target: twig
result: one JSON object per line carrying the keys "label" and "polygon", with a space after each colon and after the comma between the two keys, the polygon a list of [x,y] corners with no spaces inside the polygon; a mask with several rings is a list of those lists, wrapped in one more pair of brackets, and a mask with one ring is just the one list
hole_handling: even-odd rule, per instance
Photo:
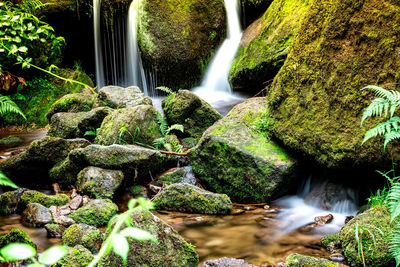
{"label": "twig", "polygon": [[187,152],[181,153],[175,152],[171,152],[167,151],[159,150],[159,152],[164,154],[171,155],[186,156],[189,154]]}

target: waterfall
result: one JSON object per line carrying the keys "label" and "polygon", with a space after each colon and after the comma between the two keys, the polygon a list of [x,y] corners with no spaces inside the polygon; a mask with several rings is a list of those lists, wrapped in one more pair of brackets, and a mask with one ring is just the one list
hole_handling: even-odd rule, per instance
{"label": "waterfall", "polygon": [[101,11],[102,0],[93,0],[94,16],[94,29],[95,47],[96,69],[96,77],[98,89],[108,85],[116,85],[126,87],[135,85],[142,89],[146,95],[151,95],[150,86],[153,82],[153,78],[149,77],[150,84],[146,79],[146,74],[141,62],[140,53],[137,42],[137,25],[136,20],[137,10],[140,0],[133,0],[129,8],[128,14],[114,14],[112,25],[105,25]]}
{"label": "waterfall", "polygon": [[240,12],[239,1],[235,0],[225,0],[225,7],[227,12],[228,32],[227,37],[217,52],[206,71],[203,81],[199,87],[195,88],[194,92],[209,102],[215,102],[223,100],[236,98],[232,93],[232,90],[228,78],[231,65],[236,54],[237,49],[239,45],[242,33],[239,16]]}

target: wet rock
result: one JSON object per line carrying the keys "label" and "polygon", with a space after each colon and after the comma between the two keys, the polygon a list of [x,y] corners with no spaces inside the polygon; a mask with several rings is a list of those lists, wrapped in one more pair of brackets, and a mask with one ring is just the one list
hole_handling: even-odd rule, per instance
{"label": "wet rock", "polygon": [[76,196],[70,201],[69,206],[72,210],[76,210],[77,209],[83,205],[83,197],[79,195]]}
{"label": "wet rock", "polygon": [[63,233],[65,230],[66,229],[65,226],[54,223],[52,224],[47,224],[43,227],[45,228],[47,232],[47,236],[50,238],[61,238]]}
{"label": "wet rock", "polygon": [[95,227],[84,224],[74,224],[67,228],[63,233],[62,238],[63,244],[68,246],[73,247],[77,245],[81,245],[88,249],[93,253],[97,253],[100,249],[104,238],[103,234]]}
{"label": "wet rock", "polygon": [[[149,231],[159,243],[149,242],[143,242],[132,239],[129,239],[129,249],[127,266],[184,266],[193,267],[197,266],[199,259],[197,254],[193,246],[185,241],[176,231],[157,217],[148,212],[138,211],[131,216],[134,226]],[[112,252],[106,255],[100,263],[98,267],[119,266],[124,266],[121,257]]]}
{"label": "wet rock", "polygon": [[310,232],[317,228],[320,225],[316,223],[311,223],[309,224],[308,224],[304,226],[303,226],[299,229],[300,231],[305,233]]}
{"label": "wet rock", "polygon": [[152,105],[152,101],[150,97],[145,96],[143,92],[137,86],[133,86],[125,88],[117,86],[107,86],[100,89],[98,96],[98,105],[108,106],[109,107],[115,109],[125,108],[129,108],[134,107],[140,105]]}
{"label": "wet rock", "polygon": [[35,177],[35,185],[45,184],[47,185],[51,183],[48,180],[48,171],[56,164],[64,160],[68,155],[68,153],[74,149],[84,147],[90,145],[90,142],[84,139],[65,139],[49,137],[44,138],[33,142],[27,150],[0,163],[0,169],[20,185],[26,185],[32,187],[32,177]]}
{"label": "wet rock", "polygon": [[47,136],[63,138],[67,139],[71,138],[76,138],[82,136],[79,130],[78,125],[79,122],[85,113],[55,113],[51,118],[49,131],[47,132]]}
{"label": "wet rock", "polygon": [[194,185],[198,186],[198,183],[190,167],[186,167],[182,168],[177,168],[171,169],[160,176],[156,181],[152,182],[153,185],[157,185],[162,186],[163,184],[168,185],[170,185],[174,183],[185,183]]}
{"label": "wet rock", "polygon": [[338,253],[335,253],[331,255],[330,254],[329,259],[335,262],[342,262],[346,259],[345,258],[342,254]]}
{"label": "wet rock", "polygon": [[[57,224],[64,226],[69,226],[75,223],[76,222],[72,219],[67,217],[66,214],[69,214],[73,211],[69,210],[68,212],[62,212],[62,207],[56,206],[51,206],[49,209],[53,217],[53,221]],[[63,214],[65,215],[62,215]]]}
{"label": "wet rock", "polygon": [[264,202],[281,196],[289,190],[295,177],[296,161],[282,148],[269,139],[266,135],[262,125],[267,107],[267,101],[263,98],[252,98],[247,101],[236,106],[229,114],[209,128],[202,137],[198,145],[189,151],[189,155],[194,173],[198,179],[213,191],[226,194],[236,201],[249,203],[254,202]]}
{"label": "wet rock", "polygon": [[112,198],[114,194],[115,190],[117,190],[124,178],[123,172],[115,170],[107,170],[96,167],[87,167],[81,171],[78,175],[77,182],[77,189],[91,197],[102,199],[103,198]]}
{"label": "wet rock", "polygon": [[47,195],[43,193],[36,191],[32,190],[28,190],[23,193],[18,203],[18,211],[20,211],[24,210],[27,206],[29,204],[33,203],[37,203],[42,205],[48,208],[49,207],[54,205],[59,206],[67,204],[70,201],[68,196],[64,194],[52,195]]}
{"label": "wet rock", "polygon": [[170,125],[175,124],[179,124],[184,125],[185,133],[195,138],[200,138],[206,129],[213,125],[218,120],[222,118],[222,115],[209,104],[200,98],[192,92],[188,90],[180,90],[177,92],[169,95],[162,103],[162,108],[167,120]]}
{"label": "wet rock", "polygon": [[339,235],[338,233],[334,233],[332,234],[326,235],[321,238],[321,242],[322,246],[326,248],[327,250],[331,252],[331,253],[336,252],[341,250],[341,244],[339,239]]}
{"label": "wet rock", "polygon": [[246,213],[245,212],[245,210],[241,209],[239,209],[235,208],[237,209],[232,209],[230,214],[233,215],[238,215]]}
{"label": "wet rock", "polygon": [[19,189],[13,191],[9,191],[4,193],[0,196],[0,215],[9,215],[15,213],[17,210],[17,205],[19,200],[21,196],[27,189],[23,188],[19,188]]}
{"label": "wet rock", "polygon": [[46,116],[49,121],[51,121],[52,116],[57,113],[66,112],[70,113],[85,112],[90,111],[93,105],[96,98],[94,94],[84,93],[78,93],[72,94],[65,95],[56,101],[51,107]]}
{"label": "wet rock", "polygon": [[106,116],[108,116],[113,110],[113,109],[106,107],[100,107],[93,109],[85,114],[81,119],[78,124],[79,131],[84,134],[88,131],[92,131],[96,132],[97,129],[100,128],[101,124]]}
{"label": "wet rock", "polygon": [[59,212],[60,210],[60,215],[63,216],[65,216],[71,214],[72,212],[71,207],[70,209],[69,205],[65,205],[65,206],[60,207]]}
{"label": "wet rock", "polygon": [[94,257],[90,251],[81,245],[76,246],[72,248],[67,246],[68,251],[66,255],[59,261],[55,264],[50,266],[53,267],[83,267],[88,266],[91,261],[92,261]]}
{"label": "wet rock", "polygon": [[322,216],[318,216],[314,218],[314,220],[318,225],[322,225],[332,222],[334,218],[332,214],[327,214],[329,215]]}
{"label": "wet rock", "polygon": [[347,224],[350,220],[354,218],[354,216],[346,216],[345,221],[344,223]]}
{"label": "wet rock", "polygon": [[277,262],[277,267],[285,267],[285,263],[283,262],[279,262],[278,264]]}
{"label": "wet rock", "polygon": [[52,222],[52,216],[49,210],[49,209],[42,205],[37,203],[30,203],[32,204],[28,204],[26,208],[23,212],[21,216],[21,221],[23,225],[30,227],[43,227],[44,225]]}
{"label": "wet rock", "polygon": [[118,209],[117,205],[116,205],[107,199],[103,200],[104,199],[96,199],[91,201],[86,205],[80,208],[67,217],[74,220],[77,224],[86,224],[96,226],[102,226],[106,225],[111,218],[117,213]]}
{"label": "wet rock", "polygon": [[37,248],[37,246],[30,238],[27,233],[26,233],[22,230],[14,228],[8,233],[0,236],[0,248],[1,248],[11,243],[22,243],[30,245],[35,248]]}
{"label": "wet rock", "polygon": [[[358,215],[342,227],[339,233],[339,238],[346,258],[350,264],[361,266],[363,265],[363,261],[359,252],[358,249],[355,230],[356,230],[358,224],[358,233],[359,239],[363,244],[363,253],[366,265],[369,266],[384,266],[389,265],[393,260],[392,256],[389,250],[389,240],[393,230],[393,225],[390,221],[390,212],[384,207],[376,206]],[[375,236],[371,236],[370,231]]]}
{"label": "wet rock", "polygon": [[313,257],[300,254],[291,254],[286,258],[286,262],[285,266],[288,267],[337,267],[337,264],[333,262],[326,259]]}
{"label": "wet rock", "polygon": [[229,214],[232,208],[232,203],[227,195],[221,194],[216,194],[186,183],[178,183],[168,186],[159,193],[153,198],[153,202],[158,209],[172,210],[184,212],[208,214]]}
{"label": "wet rock", "polygon": [[225,257],[215,260],[209,260],[205,262],[204,261],[203,267],[255,267],[255,266],[248,263],[245,260],[241,259],[229,258]]}

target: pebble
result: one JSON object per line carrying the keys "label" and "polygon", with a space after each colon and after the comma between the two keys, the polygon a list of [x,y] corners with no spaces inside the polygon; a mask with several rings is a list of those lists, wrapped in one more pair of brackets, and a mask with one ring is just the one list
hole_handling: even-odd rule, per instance
{"label": "pebble", "polygon": [[75,210],[82,206],[83,201],[83,197],[79,195],[78,195],[72,199],[69,204],[69,207],[73,210]]}
{"label": "pebble", "polygon": [[335,254],[330,255],[329,259],[335,262],[343,262],[345,259],[343,255],[339,253],[335,253]]}
{"label": "pebble", "polygon": [[328,223],[332,222],[332,221],[334,218],[335,217],[331,214],[327,214],[329,215],[322,216],[318,216],[314,218],[314,221],[319,225],[324,225]]}

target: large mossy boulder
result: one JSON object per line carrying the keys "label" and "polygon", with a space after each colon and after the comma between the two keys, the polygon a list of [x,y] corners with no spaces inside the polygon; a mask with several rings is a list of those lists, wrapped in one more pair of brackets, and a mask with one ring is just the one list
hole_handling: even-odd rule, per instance
{"label": "large mossy boulder", "polygon": [[185,133],[189,134],[191,137],[200,138],[204,131],[212,125],[218,120],[222,118],[222,115],[209,104],[192,92],[188,90],[179,90],[178,92],[169,94],[167,98],[162,101],[162,108],[167,120],[170,125],[175,124],[180,124],[184,126]]}
{"label": "large mossy boulder", "polygon": [[84,93],[78,93],[74,94],[69,94],[62,97],[55,102],[47,113],[46,116],[50,122],[52,116],[57,113],[62,112],[69,112],[73,113],[90,111],[95,101],[96,97],[94,94]]}
{"label": "large mossy boulder", "polygon": [[[307,12],[310,1],[304,0],[290,0],[288,1],[274,0],[262,17],[258,19],[253,23],[244,31],[238,53],[232,65],[229,77],[231,83],[234,89],[258,91],[265,87],[266,82],[273,79],[283,65],[287,56],[294,37],[300,27],[302,19]],[[262,2],[260,1],[244,1],[247,2]]]}
{"label": "large mossy boulder", "polygon": [[216,123],[205,132],[197,146],[188,152],[194,172],[197,178],[204,182],[206,186],[215,192],[228,194],[234,201],[246,202],[265,202],[281,196],[289,190],[294,177],[296,162],[285,150],[272,141],[266,134],[264,126],[264,115],[267,103],[265,98],[253,98],[235,107],[226,117]]}
{"label": "large mossy boulder", "polygon": [[[129,251],[128,255],[127,266],[182,266],[193,267],[197,266],[199,259],[194,247],[183,239],[174,229],[152,214],[144,211],[138,211],[131,216],[133,225],[152,234],[158,242],[156,243],[148,241],[144,242],[138,241],[131,238],[129,240]],[[98,267],[106,267],[111,266],[120,267],[124,266],[121,257],[112,252],[106,255],[100,263]]]}
{"label": "large mossy boulder", "polygon": [[336,263],[332,261],[330,261],[326,259],[313,257],[300,254],[290,254],[286,259],[285,267],[336,267],[340,266]]}
{"label": "large mossy boulder", "polygon": [[86,248],[81,245],[76,245],[75,247],[71,248],[72,247],[67,247],[67,254],[60,260],[56,263],[50,266],[53,267],[84,267],[88,266],[93,259],[94,257],[92,253]]}
{"label": "large mossy boulder", "polygon": [[144,95],[140,88],[136,86],[133,86],[125,88],[118,86],[107,86],[100,89],[98,96],[98,101],[97,105],[106,106],[114,109],[123,108],[127,108],[134,107],[140,105],[152,105],[152,101],[150,97]]}
{"label": "large mossy boulder", "polygon": [[154,140],[161,137],[160,127],[156,119],[157,111],[152,105],[140,105],[130,108],[124,108],[116,110],[106,117],[101,125],[100,129],[95,140],[96,144],[104,145],[121,144],[133,144],[137,142],[149,145],[153,145]]}
{"label": "large mossy boulder", "polygon": [[141,52],[141,56],[145,67],[151,69],[155,72],[159,84],[162,84],[172,88],[191,88],[200,80],[203,69],[211,56],[213,51],[225,37],[226,33],[226,14],[223,0],[176,0],[172,1],[166,0],[155,1],[151,0],[146,0],[141,2],[138,15],[138,42]]}
{"label": "large mossy boulder", "polygon": [[97,130],[101,125],[105,117],[109,115],[113,110],[113,109],[106,107],[98,107],[93,109],[86,113],[85,114],[81,119],[78,124],[78,126],[80,133],[85,135],[88,131],[90,131],[97,134]]}
{"label": "large mossy boulder", "polygon": [[106,199],[105,200],[101,199],[96,199],[91,201],[87,204],[68,216],[69,218],[73,219],[76,223],[81,224],[85,224],[95,226],[102,226],[106,225],[111,218],[116,214],[118,210],[118,206],[110,200]]}
{"label": "large mossy boulder", "polygon": [[56,164],[64,160],[73,149],[80,148],[90,145],[90,142],[84,139],[65,139],[49,137],[44,138],[33,142],[27,150],[0,163],[0,170],[7,174],[10,177],[19,185],[27,185],[32,188],[32,179],[35,178],[35,184],[46,184],[48,181],[48,171]]}
{"label": "large mossy boulder", "polygon": [[394,223],[390,223],[390,213],[386,208],[378,206],[370,209],[352,219],[342,227],[339,233],[339,237],[343,250],[345,256],[349,263],[358,266],[362,266],[363,264],[361,253],[359,253],[359,245],[356,236],[356,229],[358,229],[358,235],[359,239],[362,244],[363,254],[366,266],[391,266],[390,263],[394,263],[393,257],[389,250],[389,240],[394,228]]}
{"label": "large mossy boulder", "polygon": [[64,194],[51,195],[47,195],[41,192],[32,190],[28,190],[23,193],[20,198],[18,202],[18,209],[19,211],[23,211],[27,206],[29,204],[33,203],[37,203],[42,205],[48,208],[51,206],[62,206],[67,204],[71,201],[70,200],[68,196]]}
{"label": "large mossy boulder", "polygon": [[397,1],[385,0],[376,0],[356,1],[350,0],[338,1],[312,1],[297,33],[294,38],[288,58],[277,76],[267,94],[270,108],[269,130],[287,146],[311,156],[320,163],[329,167],[338,167],[355,166],[373,163],[377,164],[387,157],[380,139],[373,140],[361,145],[367,128],[379,122],[371,119],[364,127],[360,127],[361,114],[371,101],[372,95],[369,91],[360,89],[370,84],[383,86],[387,89],[400,90],[400,57],[396,55],[400,49],[400,5]]}
{"label": "large mossy boulder", "polygon": [[0,236],[0,248],[1,248],[11,243],[22,243],[30,245],[35,248],[38,246],[34,243],[32,241],[28,235],[27,233],[22,230],[15,228],[13,228],[9,233]]}
{"label": "large mossy boulder", "polygon": [[229,214],[232,208],[232,203],[228,196],[224,194],[216,194],[186,183],[177,183],[166,187],[153,198],[153,202],[157,209],[178,211],[183,212],[207,214]]}
{"label": "large mossy boulder", "polygon": [[21,196],[27,189],[23,188],[19,188],[19,189],[11,191],[6,192],[0,195],[0,215],[9,215],[15,213],[17,209],[17,206]]}
{"label": "large mossy boulder", "polygon": [[73,224],[64,231],[62,238],[63,244],[68,246],[73,247],[77,245],[81,245],[88,249],[93,253],[97,253],[100,249],[103,242],[104,237],[102,233],[98,229],[93,226],[88,225],[84,224]]}
{"label": "large mossy boulder", "polygon": [[79,130],[78,125],[81,119],[85,113],[83,112],[76,113],[72,113],[60,112],[62,113],[57,113],[52,116],[50,122],[50,128],[48,132],[47,131],[47,136],[62,138],[69,139],[76,138],[82,135]]}

